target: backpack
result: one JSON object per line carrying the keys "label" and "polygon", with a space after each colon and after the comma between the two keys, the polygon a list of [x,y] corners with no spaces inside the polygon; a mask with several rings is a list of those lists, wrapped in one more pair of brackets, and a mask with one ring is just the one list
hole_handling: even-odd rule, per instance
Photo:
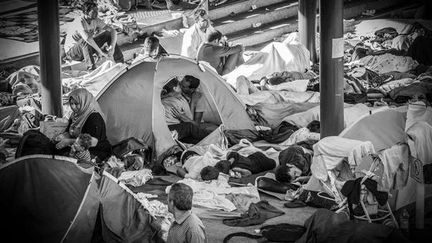
{"label": "backpack", "polygon": [[305,227],[299,225],[295,225],[284,223],[281,224],[264,226],[260,229],[261,235],[255,235],[244,232],[238,232],[227,235],[222,242],[227,243],[232,237],[244,237],[253,239],[257,239],[264,238],[271,242],[294,242],[300,238],[306,231]]}

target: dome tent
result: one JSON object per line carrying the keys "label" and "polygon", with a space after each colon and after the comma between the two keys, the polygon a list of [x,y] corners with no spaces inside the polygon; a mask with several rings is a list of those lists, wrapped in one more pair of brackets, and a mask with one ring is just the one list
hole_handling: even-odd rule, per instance
{"label": "dome tent", "polygon": [[[362,141],[370,141],[373,145],[376,152],[380,152],[393,146],[393,145],[407,143],[408,137],[406,131],[406,124],[409,123],[407,116],[407,111],[409,111],[409,107],[402,107],[396,108],[382,107],[372,111],[367,114],[362,116],[341,132],[338,137]],[[391,207],[396,210],[415,202],[416,200],[416,181],[412,178],[408,176],[407,184],[398,190],[391,190],[392,196],[389,200]],[[315,177],[311,177],[311,178],[304,188],[314,191],[325,191],[322,186]],[[425,197],[430,197],[432,194],[432,187],[429,185],[425,185]]]}
{"label": "dome tent", "polygon": [[15,160],[0,167],[0,206],[4,210],[0,219],[0,233],[4,239],[9,239],[15,242],[90,242],[95,239],[99,239],[105,242],[159,242],[160,227],[155,224],[155,220],[143,206],[114,178],[105,172],[101,176],[77,166],[75,159],[65,157],[45,155],[28,155]]}
{"label": "dome tent", "polygon": [[154,146],[155,157],[158,157],[174,145],[176,145],[165,121],[164,110],[161,100],[161,92],[163,87],[168,81],[177,76],[191,75],[201,80],[200,89],[207,103],[208,111],[204,112],[204,121],[219,125],[223,124],[226,129],[254,129],[254,125],[247,113],[245,107],[228,84],[210,67],[196,62],[190,59],[178,56],[163,57],[159,62],[148,62],[142,61],[125,68],[116,75],[109,81],[101,88],[96,82],[85,88],[94,93],[99,104],[106,117],[108,139],[114,145],[125,139],[132,137],[143,139],[150,146]]}

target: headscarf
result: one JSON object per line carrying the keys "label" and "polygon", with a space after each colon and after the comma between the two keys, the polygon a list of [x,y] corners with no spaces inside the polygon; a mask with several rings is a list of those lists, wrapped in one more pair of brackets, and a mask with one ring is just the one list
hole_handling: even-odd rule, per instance
{"label": "headscarf", "polygon": [[70,118],[71,122],[69,130],[69,134],[73,137],[77,137],[81,132],[81,130],[88,117],[93,113],[98,112],[104,119],[104,116],[97,102],[92,94],[87,90],[83,88],[79,88],[71,92],[69,96],[69,100],[74,99],[80,106],[79,111],[73,112]]}

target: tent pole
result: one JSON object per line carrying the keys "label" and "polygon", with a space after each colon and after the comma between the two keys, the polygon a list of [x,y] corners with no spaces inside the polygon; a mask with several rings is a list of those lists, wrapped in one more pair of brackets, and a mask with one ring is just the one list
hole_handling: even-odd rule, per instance
{"label": "tent pole", "polygon": [[321,138],[328,136],[336,136],[344,129],[344,111],[343,107],[344,103],[343,90],[343,56],[344,52],[343,41],[343,0],[320,0],[320,35],[321,39],[320,44],[320,105],[321,131]]}
{"label": "tent pole", "polygon": [[416,212],[415,217],[416,221],[415,223],[416,229],[424,229],[424,216],[425,196],[425,185],[422,183],[417,182],[416,189]]}
{"label": "tent pole", "polygon": [[317,58],[315,37],[316,39],[316,16],[317,0],[299,0],[298,15],[298,25],[300,41],[310,52],[310,58],[313,63],[317,63],[318,62]]}
{"label": "tent pole", "polygon": [[60,70],[61,69],[60,62],[60,41],[59,18],[59,11],[58,0],[37,0],[39,43],[41,88],[42,108],[43,114],[47,114],[54,115],[58,117],[62,117],[62,94]]}

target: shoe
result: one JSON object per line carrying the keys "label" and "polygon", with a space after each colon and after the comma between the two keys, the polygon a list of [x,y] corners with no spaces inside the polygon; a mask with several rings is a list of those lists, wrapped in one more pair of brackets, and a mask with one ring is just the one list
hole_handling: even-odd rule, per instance
{"label": "shoe", "polygon": [[286,183],[282,183],[277,181],[270,178],[263,177],[259,177],[257,181],[257,187],[260,189],[266,190],[272,192],[281,193],[285,194],[289,189],[297,190],[298,186],[292,184]]}

